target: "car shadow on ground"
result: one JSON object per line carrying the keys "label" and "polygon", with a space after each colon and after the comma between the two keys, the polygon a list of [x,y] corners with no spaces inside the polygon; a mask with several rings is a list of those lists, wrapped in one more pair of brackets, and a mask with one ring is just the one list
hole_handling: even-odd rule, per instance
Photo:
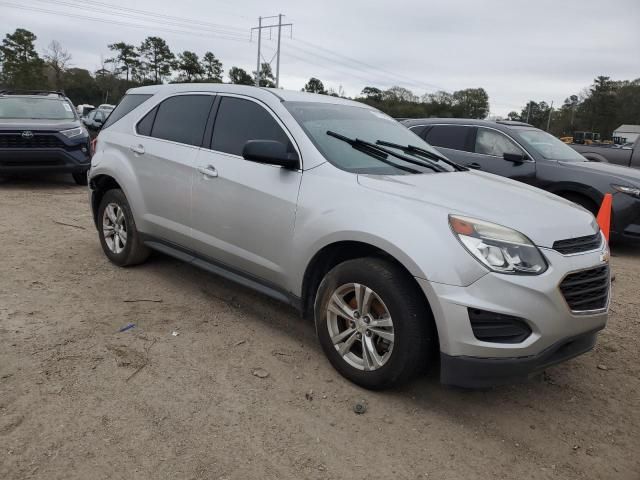
{"label": "car shadow on ground", "polygon": [[70,174],[46,174],[37,176],[27,175],[20,175],[0,176],[0,189],[13,190],[38,190],[67,189],[71,188],[79,190],[88,188],[84,186],[77,185]]}

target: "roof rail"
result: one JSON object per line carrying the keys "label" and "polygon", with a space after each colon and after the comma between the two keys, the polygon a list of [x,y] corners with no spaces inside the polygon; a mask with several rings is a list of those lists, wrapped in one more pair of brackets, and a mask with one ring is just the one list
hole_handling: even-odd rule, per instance
{"label": "roof rail", "polygon": [[496,120],[496,123],[505,125],[518,126],[532,126],[532,125],[525,122],[509,120]]}
{"label": "roof rail", "polygon": [[65,96],[64,91],[46,90],[34,90],[12,89],[7,89],[5,90],[0,90],[0,95],[50,95],[55,94],[63,97]]}

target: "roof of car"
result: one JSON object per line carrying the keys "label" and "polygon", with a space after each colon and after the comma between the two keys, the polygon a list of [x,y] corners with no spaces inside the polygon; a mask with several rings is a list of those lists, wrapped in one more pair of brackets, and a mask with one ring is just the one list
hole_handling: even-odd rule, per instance
{"label": "roof of car", "polygon": [[420,119],[407,119],[400,122],[408,127],[421,125],[442,124],[465,125],[500,127],[531,127],[532,125],[523,122],[504,120],[498,120],[494,121],[490,120],[456,118],[422,118]]}
{"label": "roof of car", "polygon": [[276,97],[281,101],[304,102],[314,102],[336,104],[350,105],[365,108],[372,108],[365,104],[342,98],[329,95],[317,94],[299,91],[231,84],[209,83],[182,83],[176,84],[152,85],[134,88],[127,91],[128,94],[153,94],[162,93],[166,94],[186,92],[215,92],[232,93],[250,96],[257,98],[263,98],[267,95],[272,95]]}

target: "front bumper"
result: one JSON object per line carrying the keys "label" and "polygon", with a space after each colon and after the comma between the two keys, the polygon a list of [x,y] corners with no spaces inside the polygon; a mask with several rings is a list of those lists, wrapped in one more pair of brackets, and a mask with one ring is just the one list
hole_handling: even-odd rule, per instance
{"label": "front bumper", "polygon": [[451,356],[441,353],[441,383],[467,388],[484,388],[504,384],[515,383],[525,380],[531,375],[558,363],[568,360],[589,351],[595,346],[598,331],[593,331],[565,339],[549,347],[538,354],[526,357],[502,358],[482,358],[462,356]]}
{"label": "front bumper", "polygon": [[622,240],[636,242],[640,242],[640,199],[619,192],[614,194],[613,200],[612,225],[611,237],[613,241]]}
{"label": "front bumper", "polygon": [[[91,160],[88,147],[84,145],[79,145],[71,149],[57,148],[50,148],[0,149],[0,174],[19,174],[39,172],[44,173],[73,173],[86,171],[89,168]],[[83,146],[86,151],[82,151]]]}
{"label": "front bumper", "polygon": [[[572,312],[566,302],[559,286],[568,273],[605,265],[605,251],[607,247],[603,245],[602,249],[593,252],[566,256],[550,249],[541,249],[549,264],[548,271],[538,276],[507,275],[490,272],[469,286],[454,286],[417,279],[429,301],[435,318],[440,342],[441,358],[441,373],[443,383],[462,386],[484,386],[512,381],[516,377],[524,377],[540,369],[584,352],[593,346],[589,340],[572,342],[585,336],[595,339],[595,333],[606,325],[608,314],[608,307],[596,311],[581,313]],[[520,343],[498,343],[479,340],[474,334],[469,317],[468,308],[472,308],[525,319],[532,333]]]}

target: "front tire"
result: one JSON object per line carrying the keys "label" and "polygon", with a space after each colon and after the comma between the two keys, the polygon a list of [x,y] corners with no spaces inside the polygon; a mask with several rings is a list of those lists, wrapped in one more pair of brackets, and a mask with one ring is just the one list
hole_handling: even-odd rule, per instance
{"label": "front tire", "polygon": [[142,263],[148,258],[150,251],[142,242],[139,232],[137,231],[132,211],[122,190],[114,189],[106,192],[101,201],[98,211],[98,228],[101,245],[105,254],[111,262],[122,267]]}
{"label": "front tire", "polygon": [[399,266],[387,260],[376,258],[364,258],[346,261],[333,268],[325,277],[319,286],[314,307],[316,329],[321,346],[334,368],[347,379],[365,388],[375,390],[390,388],[403,384],[425,369],[436,345],[436,331],[431,313],[423,294],[411,276]]}

